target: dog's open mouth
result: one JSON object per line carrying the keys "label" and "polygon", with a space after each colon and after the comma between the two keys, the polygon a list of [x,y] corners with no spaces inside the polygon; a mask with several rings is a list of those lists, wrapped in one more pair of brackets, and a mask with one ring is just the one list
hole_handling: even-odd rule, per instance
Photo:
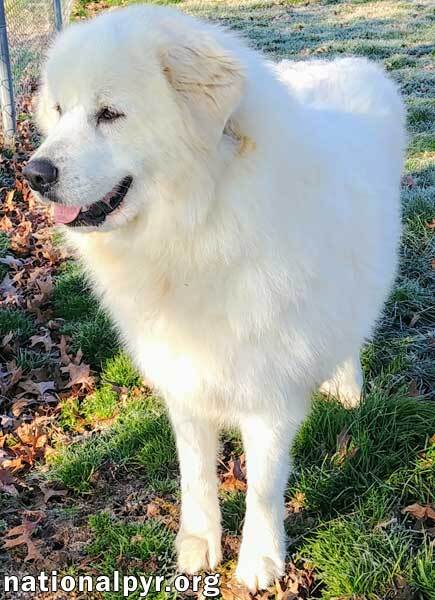
{"label": "dog's open mouth", "polygon": [[128,191],[132,183],[133,179],[130,175],[123,179],[107,194],[100,200],[86,207],[76,206],[68,206],[57,203],[54,206],[54,219],[56,224],[63,224],[71,227],[88,226],[98,226],[102,224],[108,216],[120,206]]}

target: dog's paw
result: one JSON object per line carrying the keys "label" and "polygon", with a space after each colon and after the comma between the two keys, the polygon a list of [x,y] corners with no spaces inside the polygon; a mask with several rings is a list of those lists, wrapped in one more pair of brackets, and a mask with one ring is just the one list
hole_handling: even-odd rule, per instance
{"label": "dog's paw", "polygon": [[192,574],[202,570],[214,570],[220,562],[222,557],[221,550],[221,538],[220,533],[216,533],[205,536],[191,535],[186,532],[180,531],[177,536],[176,542],[176,546],[178,558],[177,564],[180,571],[185,573]]}
{"label": "dog's paw", "polygon": [[257,553],[244,551],[242,547],[236,571],[236,577],[239,583],[243,584],[253,594],[260,590],[268,588],[276,579],[280,579],[284,574],[284,561],[278,556],[271,556],[263,555],[261,550]]}

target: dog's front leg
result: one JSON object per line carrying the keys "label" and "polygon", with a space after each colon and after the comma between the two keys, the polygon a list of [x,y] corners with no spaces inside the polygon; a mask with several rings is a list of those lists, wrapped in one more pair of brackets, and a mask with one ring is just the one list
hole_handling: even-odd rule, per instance
{"label": "dog's front leg", "polygon": [[265,413],[244,416],[241,425],[241,429],[247,464],[248,486],[246,502],[246,513],[242,541],[236,575],[239,581],[252,592],[266,588],[276,579],[284,575],[285,551],[284,510],[284,492],[287,481],[289,466],[289,450],[290,438],[296,427],[286,415],[275,419]]}
{"label": "dog's front leg", "polygon": [[171,418],[175,432],[181,475],[181,486],[182,494],[180,527],[176,542],[178,557],[178,566],[181,571],[192,574],[203,569],[214,569],[221,560],[221,532],[220,513],[218,500],[216,466],[217,448],[217,427],[210,421],[187,415],[171,413]]}

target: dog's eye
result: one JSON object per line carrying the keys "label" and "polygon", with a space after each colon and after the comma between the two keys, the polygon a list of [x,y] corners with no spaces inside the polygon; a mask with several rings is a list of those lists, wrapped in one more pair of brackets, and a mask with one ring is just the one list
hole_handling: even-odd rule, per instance
{"label": "dog's eye", "polygon": [[97,124],[113,121],[120,118],[124,116],[124,114],[112,108],[104,107],[98,112],[96,117],[97,119]]}

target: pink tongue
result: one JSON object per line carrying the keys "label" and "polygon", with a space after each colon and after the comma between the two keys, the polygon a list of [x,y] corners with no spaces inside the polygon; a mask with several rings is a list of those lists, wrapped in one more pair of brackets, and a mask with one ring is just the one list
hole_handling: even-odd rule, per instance
{"label": "pink tongue", "polygon": [[77,216],[81,210],[81,206],[67,206],[55,203],[54,208],[54,220],[56,224],[66,224],[72,222]]}

